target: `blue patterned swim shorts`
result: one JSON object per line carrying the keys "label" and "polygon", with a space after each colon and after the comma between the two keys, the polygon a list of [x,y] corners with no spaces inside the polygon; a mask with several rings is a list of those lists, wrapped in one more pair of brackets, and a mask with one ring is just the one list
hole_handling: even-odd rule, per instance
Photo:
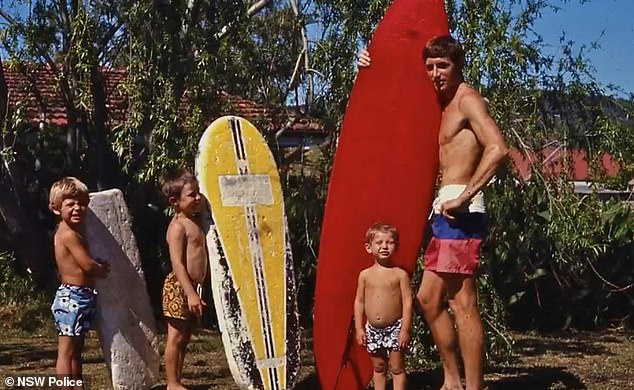
{"label": "blue patterned swim shorts", "polygon": [[371,354],[377,353],[383,349],[390,351],[399,351],[398,338],[401,330],[402,318],[383,328],[377,328],[368,323],[365,324],[366,338],[366,349]]}
{"label": "blue patterned swim shorts", "polygon": [[55,325],[60,336],[80,336],[90,329],[96,312],[96,292],[93,288],[85,286],[77,286],[65,284],[61,284],[56,292],[55,298],[51,307],[55,321]]}

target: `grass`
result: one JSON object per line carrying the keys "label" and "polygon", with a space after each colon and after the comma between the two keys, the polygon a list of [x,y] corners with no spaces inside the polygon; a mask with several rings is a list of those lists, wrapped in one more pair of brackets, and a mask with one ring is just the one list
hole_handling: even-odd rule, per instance
{"label": "grass", "polygon": [[[634,389],[634,335],[621,331],[605,331],[601,332],[566,332],[548,335],[515,333],[515,351],[510,363],[489,365],[486,369],[485,381],[487,390],[593,389],[612,390]],[[4,331],[0,344],[0,369],[5,375],[18,374],[53,374],[55,369],[56,349],[56,336],[51,328],[38,332]],[[238,389],[233,380],[227,365],[219,332],[203,329],[193,336],[187,355],[184,372],[184,384],[192,389],[216,389],[221,390]],[[84,354],[84,373],[92,389],[110,389],[110,383],[96,334],[92,332],[87,336]],[[409,389],[439,389],[441,383],[441,372],[436,366],[428,369],[409,373]],[[312,354],[306,347],[302,349],[302,363],[297,390],[318,389]],[[165,389],[164,372],[161,366],[161,381],[154,389]],[[160,335],[161,352],[164,347],[164,335]],[[310,340],[305,338],[306,346]]]}
{"label": "grass", "polygon": [[[634,389],[634,333],[610,329],[600,332],[575,332],[571,331],[545,335],[534,333],[514,333],[515,342],[513,355],[509,362],[499,364],[493,363],[485,368],[485,385],[488,390],[542,390],[575,389],[621,390]],[[52,297],[36,292],[28,279],[16,277],[10,265],[10,259],[0,252],[0,370],[5,376],[23,374],[54,374],[57,350],[57,338],[53,325],[49,307]],[[216,331],[201,328],[192,338],[184,366],[184,384],[191,389],[208,389],[221,390],[238,389],[233,380],[226,361],[220,334]],[[93,331],[87,335],[84,353],[84,375],[91,389],[104,389],[111,388],[110,382],[97,337]],[[303,338],[300,375],[296,390],[319,390],[312,354],[310,332],[306,331]],[[435,365],[419,371],[409,371],[409,390],[439,389],[442,383],[441,370]],[[161,365],[161,381],[154,389],[165,389],[164,373]],[[164,349],[165,337],[163,333],[159,337],[161,354]]]}

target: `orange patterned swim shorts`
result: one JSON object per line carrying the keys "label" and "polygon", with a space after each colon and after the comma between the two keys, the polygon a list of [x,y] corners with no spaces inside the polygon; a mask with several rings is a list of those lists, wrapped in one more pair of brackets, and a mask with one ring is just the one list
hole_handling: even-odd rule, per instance
{"label": "orange patterned swim shorts", "polygon": [[[189,320],[195,317],[189,310],[188,305],[187,298],[183,289],[175,274],[171,271],[167,276],[164,282],[162,296],[162,305],[163,315],[167,317],[185,320]],[[195,287],[200,295],[200,286],[195,283],[193,283],[194,289]]]}

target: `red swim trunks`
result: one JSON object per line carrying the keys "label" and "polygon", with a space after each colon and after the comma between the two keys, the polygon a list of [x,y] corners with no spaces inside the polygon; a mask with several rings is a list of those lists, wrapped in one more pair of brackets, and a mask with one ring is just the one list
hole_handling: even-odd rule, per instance
{"label": "red swim trunks", "polygon": [[425,270],[429,270],[439,273],[451,273],[473,275],[477,267],[480,247],[486,223],[486,214],[477,212],[475,213],[463,213],[455,215],[455,220],[450,221],[441,215],[434,213],[432,224],[432,232],[433,236],[424,254],[424,262]]}

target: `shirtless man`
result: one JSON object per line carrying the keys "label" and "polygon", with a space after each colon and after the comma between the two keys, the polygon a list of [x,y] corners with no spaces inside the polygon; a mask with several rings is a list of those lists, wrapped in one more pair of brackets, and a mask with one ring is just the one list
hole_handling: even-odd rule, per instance
{"label": "shirtless man", "polygon": [[[392,265],[391,258],[397,248],[398,242],[398,232],[393,226],[379,223],[370,227],[366,233],[365,242],[366,251],[374,257],[374,265],[360,272],[354,306],[355,326],[357,343],[365,347],[370,354],[373,366],[373,375],[374,389],[382,390],[386,388],[388,366],[392,376],[394,390],[406,390],[406,376],[404,366],[404,353],[410,339],[409,335],[412,315],[412,296],[409,277],[406,271]],[[362,323],[364,315],[368,322]]]}
{"label": "shirtless man", "polygon": [[[425,252],[425,270],[417,296],[417,300],[429,326],[443,363],[444,379],[442,390],[462,389],[456,349],[456,337],[452,320],[443,302],[446,295],[455,318],[455,325],[465,370],[466,390],[479,390],[483,388],[483,332],[477,305],[477,299],[474,278],[485,221],[484,199],[481,190],[490,180],[501,163],[506,159],[508,152],[499,129],[487,111],[485,101],[479,93],[463,81],[462,70],[464,62],[464,53],[457,41],[449,36],[438,36],[429,41],[423,51],[426,69],[441,103],[442,117],[439,133],[439,148],[441,179],[439,194],[434,203],[434,213],[432,225],[433,237]],[[370,66],[369,53],[364,50],[359,58],[359,67]]]}
{"label": "shirtless man", "polygon": [[184,170],[181,170],[164,175],[161,182],[162,193],[169,202],[175,213],[167,231],[167,240],[172,270],[164,282],[162,302],[163,312],[168,324],[167,337],[164,355],[167,390],[182,390],[181,377],[187,347],[194,327],[202,315],[205,302],[200,298],[202,285],[207,273],[207,259],[204,234],[200,226],[199,215],[202,204],[198,182],[192,174]]}

